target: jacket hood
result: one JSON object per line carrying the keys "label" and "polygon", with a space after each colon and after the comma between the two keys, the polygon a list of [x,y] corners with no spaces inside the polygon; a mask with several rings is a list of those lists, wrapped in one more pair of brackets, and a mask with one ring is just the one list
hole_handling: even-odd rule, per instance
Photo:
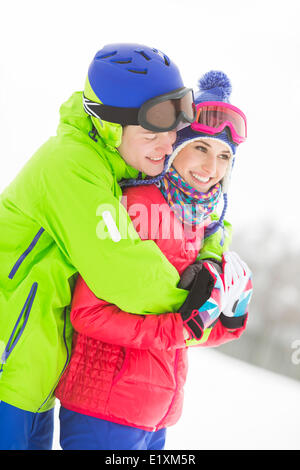
{"label": "jacket hood", "polygon": [[[116,148],[121,144],[122,134],[122,128],[120,125],[111,123],[105,121],[94,123],[94,119],[85,113],[83,106],[82,92],[74,92],[68,100],[61,105],[60,110],[60,122],[57,131],[57,135],[62,134],[78,132],[78,135],[85,140],[96,149],[99,154],[107,160],[116,176],[118,180],[125,178],[137,178],[138,171],[126,163]],[[93,124],[96,128],[98,133],[97,141],[91,138],[89,134],[93,128]]]}

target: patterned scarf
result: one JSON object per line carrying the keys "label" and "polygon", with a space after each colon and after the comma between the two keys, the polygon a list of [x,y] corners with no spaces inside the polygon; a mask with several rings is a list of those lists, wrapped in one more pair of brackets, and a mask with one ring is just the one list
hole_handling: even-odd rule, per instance
{"label": "patterned scarf", "polygon": [[188,185],[173,167],[171,167],[166,174],[163,179],[159,182],[158,186],[170,207],[182,223],[192,225],[197,225],[207,218],[214,210],[219,201],[221,194],[221,184],[218,183],[205,193],[200,192]]}

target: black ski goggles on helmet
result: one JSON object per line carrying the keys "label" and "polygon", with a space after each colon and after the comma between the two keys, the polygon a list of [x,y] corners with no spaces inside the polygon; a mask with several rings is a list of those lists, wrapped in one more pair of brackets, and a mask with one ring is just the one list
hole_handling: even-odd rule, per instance
{"label": "black ski goggles on helmet", "polygon": [[184,87],[162,95],[157,96],[147,101],[139,108],[125,108],[106,105],[91,101],[83,95],[83,99],[84,109],[86,113],[101,120],[119,124],[123,126],[130,125],[139,125],[148,130],[155,132],[167,132],[175,129],[182,123],[188,125],[194,121],[196,114],[196,110],[194,102],[192,89]]}

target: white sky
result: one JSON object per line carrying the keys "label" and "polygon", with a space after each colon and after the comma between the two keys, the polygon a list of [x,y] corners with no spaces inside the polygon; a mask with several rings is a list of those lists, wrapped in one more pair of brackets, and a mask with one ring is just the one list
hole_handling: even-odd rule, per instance
{"label": "white sky", "polygon": [[291,225],[300,229],[298,210],[298,180],[300,148],[298,143],[300,98],[299,28],[300,4],[297,0],[266,0],[262,1],[216,0],[212,2],[200,0],[150,0],[79,1],[75,0],[26,0],[2,2],[0,13],[0,124],[1,133],[0,191],[6,186],[37,148],[57,130],[59,106],[74,92],[83,88],[88,67],[96,51],[109,42],[138,42],[161,49],[179,66],[186,85],[195,88],[199,77],[209,69],[221,69],[230,77],[233,87],[231,102],[244,110],[248,119],[248,140],[238,151],[229,197],[228,219],[239,229],[243,226],[256,226],[269,213],[277,228],[288,233]]}

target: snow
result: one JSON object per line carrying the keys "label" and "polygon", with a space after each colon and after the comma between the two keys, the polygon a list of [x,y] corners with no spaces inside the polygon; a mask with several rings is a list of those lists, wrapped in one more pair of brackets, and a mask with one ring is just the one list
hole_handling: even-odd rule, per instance
{"label": "snow", "polygon": [[[241,450],[300,450],[300,438],[298,430],[300,421],[300,383],[291,379],[284,377],[227,356],[213,349],[192,349],[189,353],[189,371],[185,391],[184,407],[182,416],[178,423],[167,430],[166,450],[212,450],[216,449]],[[58,407],[57,405],[55,428],[54,449],[59,450],[59,437]]]}

